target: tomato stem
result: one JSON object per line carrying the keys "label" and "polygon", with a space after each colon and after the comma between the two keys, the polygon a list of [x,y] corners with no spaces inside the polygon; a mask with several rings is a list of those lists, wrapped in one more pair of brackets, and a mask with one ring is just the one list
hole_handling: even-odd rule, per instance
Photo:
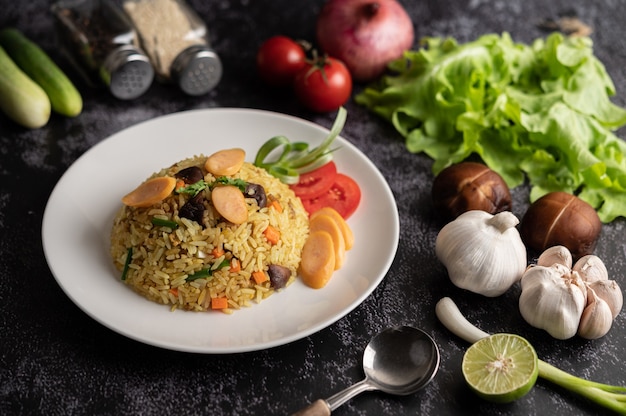
{"label": "tomato stem", "polygon": [[311,76],[315,71],[320,71],[323,80],[326,85],[328,85],[328,80],[326,72],[325,67],[328,63],[328,55],[326,54],[320,56],[316,49],[311,49],[312,58],[305,61],[311,65],[305,76],[306,79]]}

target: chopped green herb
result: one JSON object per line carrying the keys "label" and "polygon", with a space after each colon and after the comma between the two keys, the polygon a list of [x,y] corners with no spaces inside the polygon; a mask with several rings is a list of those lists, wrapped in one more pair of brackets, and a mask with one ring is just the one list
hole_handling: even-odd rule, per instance
{"label": "chopped green herb", "polygon": [[194,197],[202,191],[206,189],[212,189],[218,184],[235,186],[244,192],[247,184],[244,180],[236,178],[231,178],[226,176],[222,176],[217,178],[215,182],[209,183],[202,179],[192,184],[182,187],[177,188],[176,191],[178,193],[188,194]]}
{"label": "chopped green herb", "polygon": [[211,189],[218,183],[224,185],[229,185],[234,186],[238,188],[244,193],[247,185],[247,182],[241,179],[235,178],[231,178],[224,176],[222,176],[217,178],[215,183],[211,185]]}
{"label": "chopped green herb", "polygon": [[191,195],[191,197],[195,197],[197,195],[202,191],[210,188],[210,184],[202,179],[192,184],[186,186],[177,188],[176,191],[178,193],[182,193]]}
{"label": "chopped green herb", "polygon": [[151,221],[153,225],[163,227],[167,227],[173,230],[177,229],[179,225],[178,224],[177,222],[170,220],[163,219],[155,217],[154,216],[151,220]]}
{"label": "chopped green herb", "polygon": [[127,254],[125,262],[122,273],[121,278],[122,281],[125,281],[127,276],[128,270],[132,259],[133,249],[134,248],[130,247],[127,252]]}
{"label": "chopped green herb", "polygon": [[[276,136],[268,140],[259,150],[255,158],[254,165],[265,169],[272,175],[276,177],[286,184],[296,184],[299,180],[299,175],[316,169],[328,163],[332,158],[332,152],[336,149],[329,149],[332,143],[342,130],[346,120],[347,112],[344,107],[340,107],[335,120],[328,135],[320,145],[312,150],[308,150],[309,144],[302,142],[291,142],[286,136]],[[273,159],[269,158],[272,153],[278,152],[281,146],[280,156]]]}

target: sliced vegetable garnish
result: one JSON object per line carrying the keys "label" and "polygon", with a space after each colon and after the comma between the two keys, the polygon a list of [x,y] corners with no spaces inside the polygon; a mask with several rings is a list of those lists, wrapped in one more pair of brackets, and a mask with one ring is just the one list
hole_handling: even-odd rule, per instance
{"label": "sliced vegetable garnish", "polygon": [[[308,150],[310,144],[302,142],[291,142],[286,136],[276,136],[267,141],[259,150],[255,158],[254,165],[265,169],[272,175],[276,177],[286,184],[294,184],[298,183],[300,174],[311,171],[324,165],[332,159],[332,153],[335,149],[329,149],[332,143],[342,130],[346,120],[347,112],[344,107],[340,107],[335,120],[329,134],[319,146],[311,150]],[[274,155],[278,152],[280,156],[273,158],[269,157]]]}
{"label": "sliced vegetable garnish", "polygon": [[311,171],[301,174],[298,183],[289,186],[300,199],[308,199],[317,197],[322,195],[328,191],[334,182],[337,174],[337,169],[334,162],[330,161],[324,165]]}
{"label": "sliced vegetable garnish", "polygon": [[350,177],[344,174],[338,173],[333,184],[328,191],[318,197],[307,199],[302,199],[303,206],[308,213],[312,214],[324,207],[330,207],[336,210],[344,219],[348,219],[356,210],[361,201],[361,190],[357,183]]}
{"label": "sliced vegetable garnish", "polygon": [[163,227],[167,227],[173,230],[177,229],[178,228],[178,224],[177,222],[156,217],[152,217],[151,221],[153,225]]}

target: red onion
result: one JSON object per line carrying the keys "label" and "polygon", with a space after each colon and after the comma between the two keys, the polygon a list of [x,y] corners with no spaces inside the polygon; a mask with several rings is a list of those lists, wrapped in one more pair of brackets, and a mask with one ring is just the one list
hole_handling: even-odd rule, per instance
{"label": "red onion", "polygon": [[382,74],[389,62],[402,56],[403,52],[407,50],[412,46],[414,38],[414,31],[412,22],[402,5],[395,0],[329,0],[324,6],[317,20],[317,39],[319,46],[323,52],[344,62],[350,71],[354,80],[363,82],[372,80]]}

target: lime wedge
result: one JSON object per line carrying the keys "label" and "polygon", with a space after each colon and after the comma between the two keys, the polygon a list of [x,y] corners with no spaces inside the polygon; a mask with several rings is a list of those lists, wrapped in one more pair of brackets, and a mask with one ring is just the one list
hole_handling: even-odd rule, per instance
{"label": "lime wedge", "polygon": [[498,403],[507,403],[518,399],[527,394],[534,385],[538,376],[538,357],[532,345],[524,338],[519,335],[499,333],[482,339],[473,344],[465,353],[462,364],[462,372],[466,381],[472,390],[481,397],[487,400]]}

